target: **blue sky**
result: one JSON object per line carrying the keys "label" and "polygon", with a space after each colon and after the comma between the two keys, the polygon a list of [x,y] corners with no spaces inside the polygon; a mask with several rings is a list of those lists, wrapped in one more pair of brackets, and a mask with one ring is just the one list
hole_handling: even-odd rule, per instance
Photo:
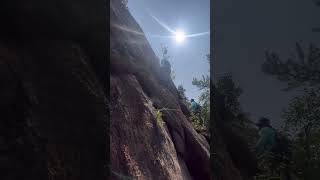
{"label": "blue sky", "polygon": [[170,36],[172,34],[158,23],[157,21],[150,16],[149,12],[173,30],[182,29],[187,34],[192,34],[210,31],[210,0],[177,0],[173,1],[167,0],[129,0],[128,5],[129,10],[140,26],[143,30],[151,46],[158,57],[161,57],[161,45],[163,44],[169,47],[168,48],[170,58],[170,62],[176,75],[176,77],[174,81],[177,86],[181,84],[186,90],[186,94],[189,99],[192,98],[197,99],[200,93],[200,92],[196,87],[192,85],[192,80],[194,76],[200,78],[204,74],[209,74],[209,64],[205,57],[210,51],[210,35],[199,36],[199,37],[188,38],[181,44],[177,43],[174,39],[166,38],[152,37],[152,35]]}

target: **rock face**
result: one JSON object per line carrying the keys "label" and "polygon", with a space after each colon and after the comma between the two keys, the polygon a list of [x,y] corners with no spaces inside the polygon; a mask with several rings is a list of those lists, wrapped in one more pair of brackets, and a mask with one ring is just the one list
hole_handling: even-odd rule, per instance
{"label": "rock face", "polygon": [[1,114],[5,116],[1,120],[1,127],[6,131],[1,131],[4,145],[7,149],[0,155],[6,157],[6,161],[1,161],[1,166],[8,168],[6,179],[79,179],[102,178],[104,171],[103,167],[106,162],[105,134],[106,112],[106,102],[102,86],[98,82],[96,76],[91,70],[92,69],[88,64],[85,56],[77,45],[63,41],[56,41],[50,42],[46,41],[46,45],[40,44],[30,44],[21,51],[11,47],[1,47],[1,84],[5,87],[1,89],[1,98],[6,100],[1,103]]}
{"label": "rock face", "polygon": [[0,107],[0,149],[0,179],[5,180],[25,179],[30,180],[43,180],[47,179],[64,180],[74,180],[105,179],[108,149],[106,148],[108,115],[107,102],[108,93],[106,86],[109,82],[107,78],[108,64],[106,49],[106,19],[105,12],[106,2],[97,0],[93,2],[66,0],[49,1],[29,0],[24,1],[18,0],[2,0],[0,4],[0,18],[1,22],[0,35],[0,96],[1,100]]}
{"label": "rock face", "polygon": [[[0,35],[0,116],[0,180],[46,180],[91,180],[107,179],[109,167],[111,171],[111,179],[120,179],[127,177],[138,179],[210,179],[210,162],[209,146],[206,140],[193,129],[186,115],[188,111],[179,100],[177,90],[172,81],[162,74],[159,61],[153,52],[137,23],[119,1],[112,0],[109,13],[105,1],[59,0],[46,2],[39,0],[2,0],[0,4],[0,18],[1,22]],[[110,65],[106,53],[109,48],[106,41],[110,33],[110,52],[111,58]],[[111,21],[111,32],[107,27],[109,14]],[[107,74],[110,68],[110,80]],[[111,164],[108,163],[108,156],[111,160]],[[110,148],[106,147],[110,140]]]}
{"label": "rock face", "polygon": [[[137,179],[210,179],[210,169],[209,146],[204,137],[200,135],[194,130],[185,114],[182,112],[178,96],[178,92],[172,81],[162,75],[159,60],[155,55],[138,25],[130,14],[127,9],[123,7],[120,1],[111,0],[110,18],[111,22],[110,42],[111,56],[111,121],[110,126],[111,148],[111,169],[112,179],[121,179],[121,177],[131,177]],[[157,110],[162,110],[163,116],[162,118],[157,117]]]}

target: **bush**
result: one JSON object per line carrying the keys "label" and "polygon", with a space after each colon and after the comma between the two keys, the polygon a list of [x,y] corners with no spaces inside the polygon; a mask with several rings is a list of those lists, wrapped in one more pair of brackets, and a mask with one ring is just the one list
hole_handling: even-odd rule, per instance
{"label": "bush", "polygon": [[193,126],[197,132],[206,131],[207,129],[206,125],[200,121],[202,120],[198,118],[200,117],[198,116],[193,113],[192,112],[191,118],[191,122]]}
{"label": "bush", "polygon": [[127,7],[128,3],[128,0],[121,0],[122,5],[127,9],[128,9],[128,5]]}
{"label": "bush", "polygon": [[164,124],[163,115],[163,114],[161,110],[157,110],[156,118],[157,120],[157,122],[162,128]]}

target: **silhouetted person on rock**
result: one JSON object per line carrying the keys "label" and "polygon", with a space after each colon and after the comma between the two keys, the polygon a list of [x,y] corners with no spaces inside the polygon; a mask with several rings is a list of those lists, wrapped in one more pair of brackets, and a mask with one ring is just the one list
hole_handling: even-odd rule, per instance
{"label": "silhouetted person on rock", "polygon": [[255,149],[257,156],[260,161],[265,161],[266,159],[269,163],[270,161],[269,168],[270,170],[275,169],[275,171],[279,170],[278,172],[283,180],[290,180],[291,178],[289,166],[287,166],[289,162],[288,161],[289,156],[288,142],[271,126],[270,121],[269,119],[265,118],[261,118],[257,124],[259,131],[260,138],[256,144]]}
{"label": "silhouetted person on rock", "polygon": [[270,124],[270,120],[266,118],[261,118],[256,125],[257,125],[259,129],[259,133],[260,137],[257,143],[256,144],[255,149],[258,157],[266,153],[271,152],[275,144],[276,140],[276,131]]}

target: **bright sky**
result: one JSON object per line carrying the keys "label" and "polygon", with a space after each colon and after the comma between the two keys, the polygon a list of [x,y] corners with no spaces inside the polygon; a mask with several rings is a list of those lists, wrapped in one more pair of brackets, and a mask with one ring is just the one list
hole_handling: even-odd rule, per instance
{"label": "bright sky", "polygon": [[[170,58],[169,60],[175,72],[176,77],[174,81],[177,86],[181,84],[186,90],[186,94],[189,99],[191,98],[198,99],[200,92],[196,87],[192,85],[192,81],[193,77],[201,78],[202,75],[209,74],[209,64],[205,57],[210,51],[210,34],[207,33],[210,31],[210,0],[202,0],[201,3],[196,0],[177,0],[173,1],[167,0],[129,0],[128,5],[129,10],[143,30],[151,46],[158,57],[162,57],[161,46],[163,44],[167,46]],[[170,38],[166,36],[174,36]],[[189,34],[193,37],[188,37]]]}

